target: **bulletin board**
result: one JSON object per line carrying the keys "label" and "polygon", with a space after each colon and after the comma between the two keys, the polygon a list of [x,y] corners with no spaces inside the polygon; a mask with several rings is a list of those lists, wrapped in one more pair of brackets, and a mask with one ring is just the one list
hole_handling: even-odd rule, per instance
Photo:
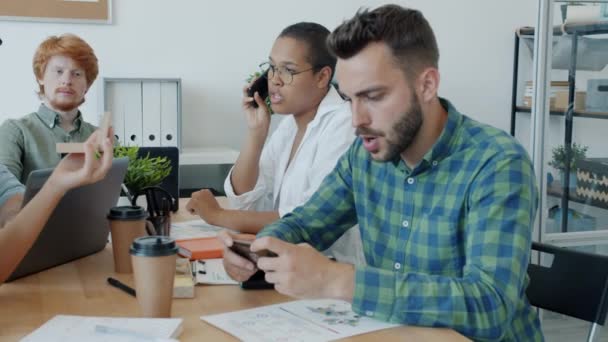
{"label": "bulletin board", "polygon": [[0,0],[0,20],[35,21],[77,22],[84,23],[97,23],[110,24],[112,21],[112,0]]}

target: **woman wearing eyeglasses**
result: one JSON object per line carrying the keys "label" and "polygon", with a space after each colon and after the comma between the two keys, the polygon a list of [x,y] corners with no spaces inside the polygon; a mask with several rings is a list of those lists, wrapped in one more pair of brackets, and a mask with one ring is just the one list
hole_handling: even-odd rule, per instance
{"label": "woman wearing eyeglasses", "polygon": [[[244,90],[243,107],[248,129],[248,133],[236,162],[225,182],[224,188],[232,209],[222,209],[208,189],[191,194],[192,198],[186,207],[192,212],[198,214],[210,224],[230,228],[247,233],[257,233],[266,225],[280,218],[308,200],[355,138],[350,108],[331,84],[337,59],[329,53],[325,41],[330,32],[323,25],[303,22],[286,27],[274,42],[268,62],[261,64],[262,72],[267,72],[268,94],[273,112],[284,117],[269,139],[270,115],[264,100],[256,91],[253,97],[247,96],[247,86]],[[343,262],[363,263],[358,227],[354,227],[331,247],[328,252]]]}

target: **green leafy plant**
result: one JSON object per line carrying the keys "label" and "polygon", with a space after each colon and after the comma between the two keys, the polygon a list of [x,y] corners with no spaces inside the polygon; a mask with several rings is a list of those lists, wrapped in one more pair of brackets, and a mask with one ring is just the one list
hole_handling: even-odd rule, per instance
{"label": "green leafy plant", "polygon": [[[559,145],[552,149],[552,160],[547,164],[554,168],[563,172],[566,167],[566,147],[563,145]],[[571,147],[570,169],[572,173],[576,170],[576,166],[579,160],[586,158],[586,154],[588,150],[588,146],[580,145],[574,142]]]}
{"label": "green leafy plant", "polygon": [[[245,81],[248,83],[258,78],[262,75],[262,73],[258,71],[257,71],[253,73],[249,75],[249,76]],[[264,99],[266,104],[269,114],[274,114],[273,109],[272,111],[271,105],[270,96],[268,96]]]}
{"label": "green leafy plant", "polygon": [[132,195],[138,194],[144,188],[150,186],[158,186],[170,173],[172,168],[169,160],[165,157],[158,157],[150,158],[149,154],[144,157],[138,158],[138,153],[139,147],[135,146],[131,147],[122,146],[114,147],[114,157],[129,157],[129,163],[124,182],[125,186],[128,188]]}

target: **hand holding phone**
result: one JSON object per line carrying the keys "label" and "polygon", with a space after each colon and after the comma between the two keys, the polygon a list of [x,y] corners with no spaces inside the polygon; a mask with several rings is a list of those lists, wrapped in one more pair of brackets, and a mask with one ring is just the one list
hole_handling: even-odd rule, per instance
{"label": "hand holding phone", "polygon": [[250,248],[252,241],[248,240],[239,240],[235,239],[230,249],[240,256],[249,260],[255,264],[257,264],[258,259],[261,257],[276,257],[276,254],[267,250],[264,250],[256,252],[251,251]]}
{"label": "hand holding phone", "polygon": [[[247,90],[247,95],[250,97],[254,97],[255,92],[258,92],[258,95],[265,101],[268,96],[268,82],[267,75],[268,71],[257,78],[253,83]],[[258,108],[258,105],[254,98],[251,105],[255,108]]]}

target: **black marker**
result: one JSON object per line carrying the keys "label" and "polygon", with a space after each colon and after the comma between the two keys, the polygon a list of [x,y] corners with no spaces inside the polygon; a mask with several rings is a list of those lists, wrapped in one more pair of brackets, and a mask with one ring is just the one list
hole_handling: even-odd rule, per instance
{"label": "black marker", "polygon": [[132,288],[128,286],[116,279],[109,277],[108,276],[107,281],[111,286],[112,286],[117,288],[134,297],[136,297],[136,291]]}

